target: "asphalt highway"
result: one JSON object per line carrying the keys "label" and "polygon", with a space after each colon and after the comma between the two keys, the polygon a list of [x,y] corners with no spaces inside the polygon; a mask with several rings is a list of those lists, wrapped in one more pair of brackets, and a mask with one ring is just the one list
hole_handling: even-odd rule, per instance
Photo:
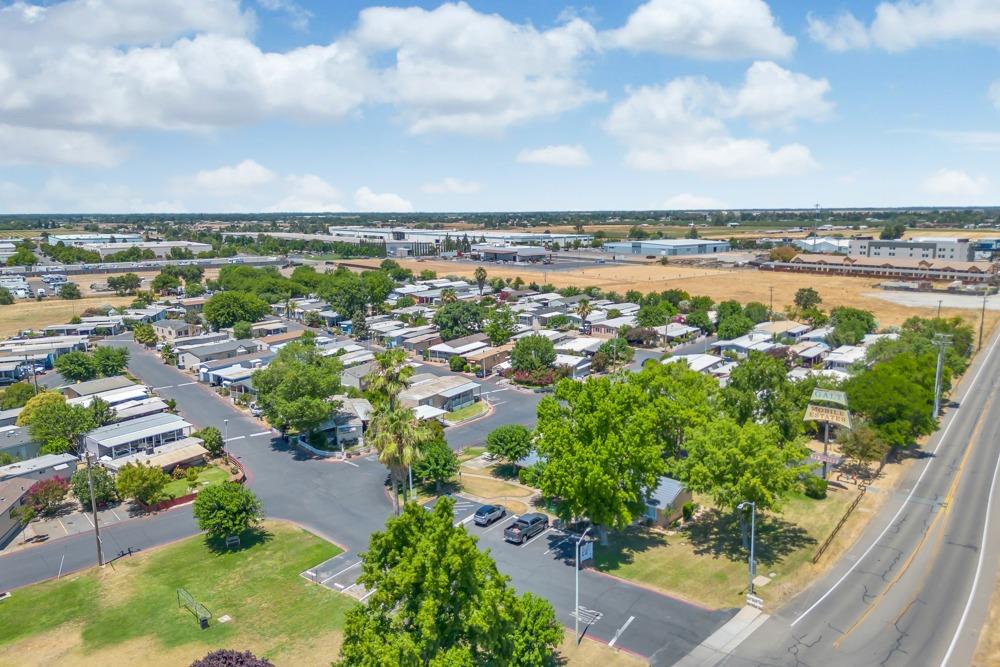
{"label": "asphalt highway", "polygon": [[995,628],[983,628],[997,574],[1000,551],[1000,529],[992,525],[997,511],[997,480],[1000,469],[1000,420],[996,419],[1000,378],[1000,353],[995,335],[965,376],[937,434],[924,446],[926,456],[914,464],[897,490],[873,488],[872,492],[893,494],[854,547],[831,570],[760,627],[728,656],[718,656],[722,664],[734,667],[750,665],[844,665],[957,667],[970,664],[981,631],[997,632]]}

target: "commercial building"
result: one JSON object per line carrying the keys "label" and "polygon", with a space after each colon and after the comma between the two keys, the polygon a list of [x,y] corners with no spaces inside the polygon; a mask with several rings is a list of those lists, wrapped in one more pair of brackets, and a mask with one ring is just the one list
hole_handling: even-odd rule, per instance
{"label": "commercial building", "polygon": [[472,253],[484,261],[491,262],[512,263],[535,263],[544,261],[550,254],[545,248],[536,246],[516,245],[506,246],[483,244],[472,245]]}
{"label": "commercial building", "polygon": [[81,234],[50,234],[48,238],[48,244],[55,245],[61,243],[66,246],[83,247],[81,246],[100,244],[104,245],[119,244],[134,244],[144,242],[142,235],[135,233],[110,233],[106,234],[96,233],[83,233]]}
{"label": "commercial building", "polygon": [[166,241],[146,242],[141,241],[128,241],[108,243],[85,243],[79,245],[82,249],[98,253],[103,259],[110,255],[133,248],[152,251],[157,258],[165,258],[170,257],[171,251],[175,248],[188,251],[196,255],[202,252],[209,252],[212,248],[210,244],[186,241]]}
{"label": "commercial building", "polygon": [[606,243],[602,246],[602,250],[608,253],[621,254],[625,255],[629,254],[647,256],[708,255],[728,251],[730,247],[728,241],[701,239],[659,239],[657,240],[627,241]]}
{"label": "commercial building", "polygon": [[869,237],[858,237],[850,240],[848,255],[852,257],[958,261],[974,261],[975,245],[970,239],[938,237],[929,237],[906,240],[879,240]]}
{"label": "commercial building", "polygon": [[792,242],[792,245],[805,252],[813,253],[832,254],[845,254],[849,252],[851,241],[847,239],[828,237],[812,237],[804,239],[797,239]]}
{"label": "commercial building", "polygon": [[996,266],[988,262],[979,262],[952,260],[937,260],[898,258],[883,258],[856,256],[804,254],[797,256],[788,262],[768,262],[761,265],[761,269],[768,270],[863,276],[881,278],[916,280],[959,280],[963,282],[986,282],[996,274]]}
{"label": "commercial building", "polygon": [[101,427],[90,432],[82,437],[82,444],[84,448],[99,459],[116,459],[139,452],[151,453],[156,448],[164,444],[180,440],[188,437],[194,428],[190,423],[178,416],[170,413],[162,413]]}
{"label": "commercial building", "polygon": [[462,241],[467,238],[471,242],[502,244],[544,244],[557,242],[563,245],[577,241],[588,244],[594,237],[589,234],[517,232],[481,230],[438,230],[416,229],[402,227],[384,228],[357,226],[331,226],[328,230],[331,236],[338,239],[362,239],[389,243],[393,241],[406,241],[437,245],[441,245],[447,239],[454,241]]}

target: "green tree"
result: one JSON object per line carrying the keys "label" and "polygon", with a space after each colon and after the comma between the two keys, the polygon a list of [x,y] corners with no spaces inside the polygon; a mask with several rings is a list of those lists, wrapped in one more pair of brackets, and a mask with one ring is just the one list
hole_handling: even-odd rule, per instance
{"label": "green tree", "polygon": [[375,364],[373,370],[366,378],[368,386],[367,393],[373,405],[396,408],[398,395],[410,386],[411,380],[414,373],[413,367],[409,365],[405,350],[398,348],[394,348],[375,354]]}
{"label": "green tree", "polygon": [[417,420],[412,410],[398,406],[392,407],[388,404],[380,404],[371,417],[368,432],[368,440],[378,452],[379,461],[389,469],[393,492],[394,513],[398,516],[400,509],[398,491],[399,485],[403,483],[408,468],[421,458],[421,447],[430,437],[429,430]]}
{"label": "green tree", "polygon": [[496,458],[500,459],[507,463],[512,464],[528,455],[532,448],[532,431],[520,424],[505,424],[493,430],[486,438],[486,444],[487,452]]}
{"label": "green tree", "polygon": [[605,341],[599,348],[598,353],[604,356],[607,361],[608,366],[613,368],[631,362],[634,356],[634,351],[623,337],[618,336]]}
{"label": "green tree", "polygon": [[732,300],[720,302],[716,308],[718,320],[720,323],[724,320],[731,317],[743,314],[743,309],[739,302]]}
{"label": "green tree", "polygon": [[694,311],[685,316],[685,323],[689,326],[695,327],[707,334],[711,333],[714,328],[712,323],[706,311],[702,311]]}
{"label": "green tree", "polygon": [[369,333],[365,316],[363,310],[357,310],[352,317],[352,327],[351,332],[354,337],[359,340],[363,340],[367,338]]}
{"label": "green tree", "polygon": [[314,328],[321,328],[325,323],[323,317],[316,311],[311,310],[306,312],[303,317],[303,322],[306,326]]}
{"label": "green tree", "polygon": [[227,481],[220,484],[210,485],[199,492],[194,503],[193,512],[200,530],[206,531],[210,538],[222,538],[232,535],[239,535],[258,526],[263,518],[262,504],[252,491],[235,482]]}
{"label": "green tree", "polygon": [[99,397],[95,397],[87,408],[89,415],[90,424],[95,428],[109,424],[115,421],[117,416],[115,410],[105,401]]}
{"label": "green tree", "polygon": [[861,420],[856,420],[851,429],[840,429],[837,435],[837,441],[844,456],[867,468],[870,463],[881,460],[888,454],[889,446],[880,436],[878,432],[865,422]]}
{"label": "green tree", "polygon": [[[50,400],[33,407],[28,418],[24,423],[28,428],[29,433],[34,440],[45,443],[40,451],[45,454],[54,453],[63,453],[75,448],[78,437],[95,427],[92,414],[88,408],[66,404],[64,399],[60,401]],[[30,400],[24,411],[31,405]],[[32,401],[36,401],[40,397],[35,397]],[[19,416],[19,423],[24,413]]]}
{"label": "green tree", "polygon": [[57,358],[54,364],[54,368],[69,382],[76,382],[92,380],[98,376],[99,370],[94,358],[89,354],[79,351],[74,351],[62,355]]}
{"label": "green tree", "polygon": [[538,483],[545,496],[560,498],[557,513],[565,520],[586,516],[599,527],[602,544],[607,544],[606,527],[625,528],[644,511],[645,503],[666,471],[662,445],[656,433],[657,416],[640,386],[630,382],[614,382],[608,377],[590,378],[583,382],[562,381],[557,384],[554,395],[543,398],[539,404],[536,445],[539,456],[547,461]]}
{"label": "green tree", "polygon": [[149,505],[159,500],[167,483],[171,480],[160,468],[138,463],[128,463],[119,470],[116,479],[116,487],[119,497],[132,499],[144,505]]}
{"label": "green tree", "polygon": [[637,324],[641,327],[645,327],[649,328],[656,327],[665,326],[677,312],[673,305],[666,301],[657,301],[659,302],[642,305],[636,315]]}
{"label": "green tree", "polygon": [[101,346],[96,349],[92,355],[93,360],[97,367],[98,372],[101,376],[108,377],[119,375],[125,371],[127,367],[129,359],[129,352],[127,348],[121,347]]}
{"label": "green tree", "polygon": [[748,302],[744,308],[744,315],[755,324],[767,321],[770,317],[770,313],[767,306],[759,302]]}
{"label": "green tree", "polygon": [[138,343],[148,347],[154,347],[158,341],[158,338],[152,325],[147,323],[141,323],[135,325],[133,328],[133,339]]}
{"label": "green tree", "polygon": [[458,458],[443,438],[434,438],[422,444],[420,457],[413,465],[413,474],[415,478],[422,480],[434,482],[436,492],[440,492],[442,484],[449,482],[457,475],[460,465]]}
{"label": "green tree", "polygon": [[[94,497],[99,505],[110,503],[117,500],[117,491],[114,478],[107,469],[101,466],[92,466],[90,474],[93,480]],[[86,512],[90,509],[91,505],[90,485],[88,479],[88,469],[81,468],[73,473],[70,483],[73,493]]]}
{"label": "green tree", "polygon": [[338,406],[337,402],[328,400],[340,390],[341,363],[335,356],[323,356],[311,342],[296,341],[283,346],[273,360],[266,367],[254,371],[252,378],[253,385],[258,393],[258,403],[269,422],[281,430],[292,428],[303,434],[310,432],[330,417]]}
{"label": "green tree", "polygon": [[797,290],[794,296],[794,302],[797,307],[803,311],[817,308],[822,303],[822,299],[817,291],[811,287],[804,287]]}
{"label": "green tree", "polygon": [[586,323],[590,314],[594,311],[588,299],[581,299],[577,304],[575,311],[577,315],[581,318],[582,322]]}
{"label": "green tree", "polygon": [[180,288],[181,282],[178,276],[164,271],[154,277],[150,285],[150,289],[158,293],[162,293]]}
{"label": "green tree", "polygon": [[60,287],[58,291],[59,297],[66,300],[74,300],[82,298],[82,294],[79,287],[76,283],[67,282]]}
{"label": "green tree", "polygon": [[[915,443],[920,436],[932,433],[937,423],[933,415],[934,391],[934,381],[936,362],[934,355],[928,354],[920,356],[910,353],[903,353],[881,362],[853,375],[844,385],[852,412],[862,416],[886,444],[893,447],[907,447]],[[945,381],[950,382],[950,370],[945,368],[943,372]]]}
{"label": "green tree", "polygon": [[218,428],[211,426],[198,430],[191,435],[202,440],[204,446],[211,456],[216,457],[221,455],[224,450],[224,441],[223,436]]}
{"label": "green tree", "polygon": [[408,505],[401,516],[388,520],[385,531],[372,535],[367,551],[362,554],[362,571],[358,581],[371,593],[365,604],[357,605],[348,611],[339,666],[379,667],[383,665],[430,665],[441,667],[483,665],[517,665],[525,667],[542,667],[556,664],[555,647],[562,641],[563,633],[551,605],[529,593],[518,596],[488,553],[477,549],[475,538],[453,523],[453,500],[442,498],[430,512],[414,504]]}
{"label": "green tree", "polygon": [[744,315],[740,314],[727,317],[720,321],[717,331],[719,338],[725,340],[731,340],[742,336],[750,332],[754,326],[754,321]]}
{"label": "green tree", "polygon": [[141,287],[141,279],[137,274],[129,272],[120,276],[112,276],[108,278],[107,283],[109,288],[113,290],[120,296],[133,293]]}
{"label": "green tree", "polygon": [[160,355],[163,362],[169,365],[176,365],[177,361],[177,355],[172,345],[166,342],[161,349]]}
{"label": "green tree", "polygon": [[905,223],[900,222],[898,223],[890,223],[883,227],[880,233],[880,240],[893,240],[902,238],[906,231],[907,227]]}
{"label": "green tree", "polygon": [[233,326],[238,322],[256,322],[268,312],[268,304],[256,295],[244,292],[226,291],[214,295],[208,299],[203,308],[203,314],[207,322],[216,330]]}
{"label": "green tree", "polygon": [[512,350],[510,359],[513,370],[521,372],[536,372],[550,368],[556,359],[556,353],[552,341],[545,337],[537,334],[523,337],[517,340]]}
{"label": "green tree", "polygon": [[786,368],[781,360],[759,352],[751,351],[747,358],[733,369],[726,387],[722,392],[723,401],[727,411],[740,425],[750,421],[775,425],[783,441],[790,441],[802,432],[802,419],[805,407],[796,403],[792,384],[788,379]]}
{"label": "green tree", "polygon": [[7,410],[22,407],[36,394],[36,390],[32,384],[25,382],[18,382],[11,385],[0,394],[0,410]]}
{"label": "green tree", "polygon": [[477,304],[465,301],[455,301],[442,306],[434,315],[433,322],[438,328],[443,340],[451,340],[469,335],[479,331],[483,328],[484,309]]}
{"label": "green tree", "polygon": [[483,293],[484,288],[487,281],[487,272],[485,268],[481,266],[477,266],[474,272],[474,277],[478,287],[480,295],[480,297]]}
{"label": "green tree", "polygon": [[32,266],[38,263],[38,259],[36,255],[26,248],[22,246],[17,249],[14,254],[9,257],[7,261],[7,266]]}
{"label": "green tree", "polygon": [[484,332],[489,338],[491,345],[498,346],[507,343],[516,331],[517,327],[517,321],[512,311],[506,306],[497,306],[490,314],[484,328]]}
{"label": "green tree", "polygon": [[29,426],[36,418],[36,412],[40,410],[44,407],[56,404],[64,404],[66,399],[62,394],[56,391],[44,389],[25,401],[23,408],[16,420],[16,426]]}
{"label": "green tree", "polygon": [[245,321],[235,322],[233,326],[233,335],[235,339],[243,340],[252,338],[252,323]]}
{"label": "green tree", "polygon": [[869,311],[848,307],[841,306],[832,309],[830,315],[830,321],[833,327],[831,338],[834,345],[855,345],[861,342],[864,336],[875,331],[877,324],[873,314]]}
{"label": "green tree", "polygon": [[799,487],[799,478],[809,470],[801,464],[809,451],[797,441],[783,444],[775,426],[762,425],[749,421],[742,425],[729,418],[718,418],[688,432],[684,444],[687,456],[673,460],[672,473],[693,491],[709,495],[717,506],[733,509],[743,501],[755,501],[758,510],[779,510],[784,497]]}

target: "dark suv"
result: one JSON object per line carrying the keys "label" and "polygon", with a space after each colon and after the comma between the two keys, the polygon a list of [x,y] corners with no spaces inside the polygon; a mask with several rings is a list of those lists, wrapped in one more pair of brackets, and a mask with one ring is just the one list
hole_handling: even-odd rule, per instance
{"label": "dark suv", "polygon": [[505,529],[504,534],[505,540],[518,544],[522,544],[532,537],[548,529],[549,521],[546,515],[539,513],[529,513],[519,518],[513,523]]}
{"label": "dark suv", "polygon": [[476,525],[483,526],[487,526],[498,520],[502,519],[506,515],[506,511],[504,507],[499,505],[483,505],[474,513],[474,521]]}

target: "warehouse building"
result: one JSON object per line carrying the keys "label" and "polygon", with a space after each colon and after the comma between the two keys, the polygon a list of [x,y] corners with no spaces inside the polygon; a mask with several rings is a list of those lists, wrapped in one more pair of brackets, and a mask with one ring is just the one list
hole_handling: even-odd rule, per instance
{"label": "warehouse building", "polygon": [[169,258],[171,251],[175,248],[188,251],[195,255],[202,252],[207,252],[212,249],[211,245],[203,243],[184,241],[167,241],[145,242],[140,241],[136,242],[86,243],[79,246],[85,250],[98,253],[102,259],[110,255],[133,248],[144,250],[151,250],[157,258]]}
{"label": "warehouse building", "polygon": [[523,245],[501,246],[486,244],[474,244],[472,248],[473,255],[477,255],[484,261],[526,263],[535,263],[544,261],[549,253],[544,247]]}
{"label": "warehouse building", "polygon": [[705,239],[658,239],[656,240],[628,241],[605,243],[602,248],[605,252],[617,254],[630,254],[648,256],[707,255],[729,251],[730,247],[728,241],[724,241]]}
{"label": "warehouse building", "polygon": [[142,235],[135,233],[110,233],[106,234],[96,233],[84,233],[80,234],[50,234],[48,238],[48,244],[55,245],[61,243],[66,246],[80,247],[91,244],[134,244],[143,242]]}

